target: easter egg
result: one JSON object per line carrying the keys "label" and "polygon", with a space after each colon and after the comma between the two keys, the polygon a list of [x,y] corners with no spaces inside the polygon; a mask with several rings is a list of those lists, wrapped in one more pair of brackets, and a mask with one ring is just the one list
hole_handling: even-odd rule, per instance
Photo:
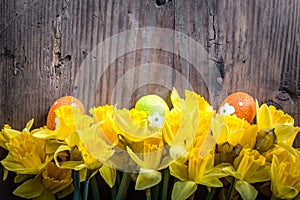
{"label": "easter egg", "polygon": [[161,128],[164,121],[165,116],[168,111],[169,113],[169,108],[165,101],[160,97],[156,95],[152,94],[151,95],[147,95],[142,97],[136,102],[135,109],[139,110],[144,111],[147,113],[150,127],[152,127]]}
{"label": "easter egg", "polygon": [[249,123],[252,122],[255,117],[256,113],[256,102],[253,97],[246,93],[242,92],[235,92],[228,96],[227,97],[221,104],[218,111],[218,114],[231,115],[235,114],[238,117],[247,120]]}

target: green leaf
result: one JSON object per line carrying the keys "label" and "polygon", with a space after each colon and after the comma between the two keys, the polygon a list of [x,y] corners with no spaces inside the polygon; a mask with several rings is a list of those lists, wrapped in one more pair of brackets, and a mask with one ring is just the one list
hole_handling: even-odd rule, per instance
{"label": "green leaf", "polygon": [[39,196],[44,192],[44,188],[40,181],[37,179],[31,179],[29,180],[28,180],[15,189],[13,193],[14,195],[29,199],[31,198],[35,198]]}
{"label": "green leaf", "polygon": [[141,167],[140,172],[137,178],[135,188],[137,190],[143,190],[151,187],[156,185],[157,184],[161,181],[161,173],[156,171],[147,169],[142,169]]}
{"label": "green leaf", "polygon": [[190,181],[180,182],[182,181],[177,181],[174,185],[172,193],[172,200],[181,200],[186,199],[190,196],[195,192],[197,188],[197,184],[194,182]]}
{"label": "green leaf", "polygon": [[255,200],[258,194],[258,191],[251,185],[247,182],[245,181],[236,181],[235,188],[239,193],[244,200]]}

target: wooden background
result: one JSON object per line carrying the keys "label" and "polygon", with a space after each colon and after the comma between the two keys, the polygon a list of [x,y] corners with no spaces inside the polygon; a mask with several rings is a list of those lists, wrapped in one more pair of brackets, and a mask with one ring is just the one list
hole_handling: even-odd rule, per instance
{"label": "wooden background", "polygon": [[[255,97],[259,102],[272,104],[294,116],[296,126],[300,123],[300,0],[196,0],[190,1],[174,0],[158,6],[156,0],[98,0],[83,1],[75,0],[0,0],[0,125],[7,123],[20,130],[30,118],[35,118],[34,127],[44,126],[49,107],[57,98],[68,94],[76,96],[88,106],[100,105],[119,102],[121,106],[131,106],[139,97],[148,93],[156,93],[167,99],[170,92],[170,86],[175,86],[182,96],[189,83],[193,90],[205,97],[217,109],[218,104],[231,92],[244,91]],[[174,40],[173,36],[158,34],[153,37],[153,44],[158,46],[166,44],[172,47],[171,53],[161,48],[137,49],[119,56],[103,69],[104,60],[117,55],[128,44],[132,44],[130,34],[115,43],[107,43],[106,50],[99,58],[93,51],[102,42],[119,33],[137,28],[156,27],[175,30],[200,44],[207,52],[210,66],[217,68],[220,73],[217,84],[207,82],[199,70],[205,69],[209,66],[196,66],[180,56],[187,52],[180,52],[180,44],[184,39]],[[5,182],[0,182],[1,199],[12,199],[12,177]],[[98,67],[96,71],[83,63],[95,62]],[[163,70],[156,66],[167,66],[171,71]],[[136,45],[141,45],[142,38],[137,38]],[[294,145],[300,147],[299,135]],[[7,154],[2,150],[0,160]]]}

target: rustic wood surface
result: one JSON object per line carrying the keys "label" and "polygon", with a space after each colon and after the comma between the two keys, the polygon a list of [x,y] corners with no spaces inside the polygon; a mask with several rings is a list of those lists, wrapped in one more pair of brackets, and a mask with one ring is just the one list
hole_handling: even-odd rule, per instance
{"label": "rustic wood surface", "polygon": [[[158,6],[155,0],[134,0],[122,1],[112,0],[90,1],[68,0],[61,1],[49,0],[0,0],[0,125],[7,123],[20,130],[30,118],[35,118],[34,127],[44,126],[49,106],[59,97],[69,94],[78,97],[88,107],[110,103],[117,103],[121,106],[132,106],[136,99],[148,93],[155,93],[167,98],[173,85],[183,95],[184,89],[191,88],[206,98],[216,108],[226,95],[236,91],[244,91],[255,97],[259,102],[272,104],[293,116],[296,126],[300,124],[300,0],[268,0],[238,1],[232,0],[170,1],[165,4]],[[123,38],[113,43],[102,43],[114,36],[128,30],[147,27],[157,27],[175,30],[201,45],[208,54],[208,66],[194,66],[190,61],[197,57],[192,49],[183,52],[180,44],[186,40],[182,35],[174,41],[174,35],[164,35],[158,30],[150,42],[157,48],[147,48],[121,52],[126,48],[130,49],[135,35],[127,31]],[[206,81],[201,71],[209,66],[219,69],[218,84]],[[0,182],[1,199],[18,199],[12,196],[12,176],[6,182]],[[141,32],[136,39],[135,45],[143,47],[144,36]],[[299,135],[294,145],[300,147]],[[0,160],[5,157],[6,152],[2,150]],[[165,45],[171,47],[170,51],[162,49]],[[181,55],[190,54],[189,60]],[[90,62],[99,67],[92,69]],[[106,50],[101,54],[96,53],[101,50]],[[104,44],[97,51],[99,44]],[[114,57],[118,58],[109,62]]]}

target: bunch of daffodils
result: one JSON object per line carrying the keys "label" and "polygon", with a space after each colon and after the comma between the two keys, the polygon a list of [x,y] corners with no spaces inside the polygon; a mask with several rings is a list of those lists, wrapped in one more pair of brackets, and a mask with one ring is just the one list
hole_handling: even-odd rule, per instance
{"label": "bunch of daffodils", "polygon": [[107,105],[91,108],[89,115],[85,114],[78,108],[66,105],[56,109],[57,125],[53,131],[45,126],[32,130],[33,120],[29,121],[23,130],[16,130],[5,124],[0,133],[0,146],[8,151],[8,155],[0,162],[4,168],[4,181],[9,173],[14,172],[17,185],[13,194],[27,199],[53,199],[63,198],[69,195],[73,195],[73,199],[101,199],[101,187],[94,178],[98,173],[111,189],[111,199],[126,199],[129,185],[134,183],[134,189],[145,191],[145,199],[192,199],[200,194],[201,198],[212,199],[255,199],[259,197],[277,199],[299,199],[300,183],[300,150],[292,147],[300,128],[294,125],[294,119],[276,108],[265,104],[257,105],[255,123],[251,123],[234,115],[218,114],[204,98],[192,91],[186,91],[183,99],[174,88],[170,97],[172,104],[171,109],[155,100],[141,102],[132,109],[119,109],[113,105]]}

